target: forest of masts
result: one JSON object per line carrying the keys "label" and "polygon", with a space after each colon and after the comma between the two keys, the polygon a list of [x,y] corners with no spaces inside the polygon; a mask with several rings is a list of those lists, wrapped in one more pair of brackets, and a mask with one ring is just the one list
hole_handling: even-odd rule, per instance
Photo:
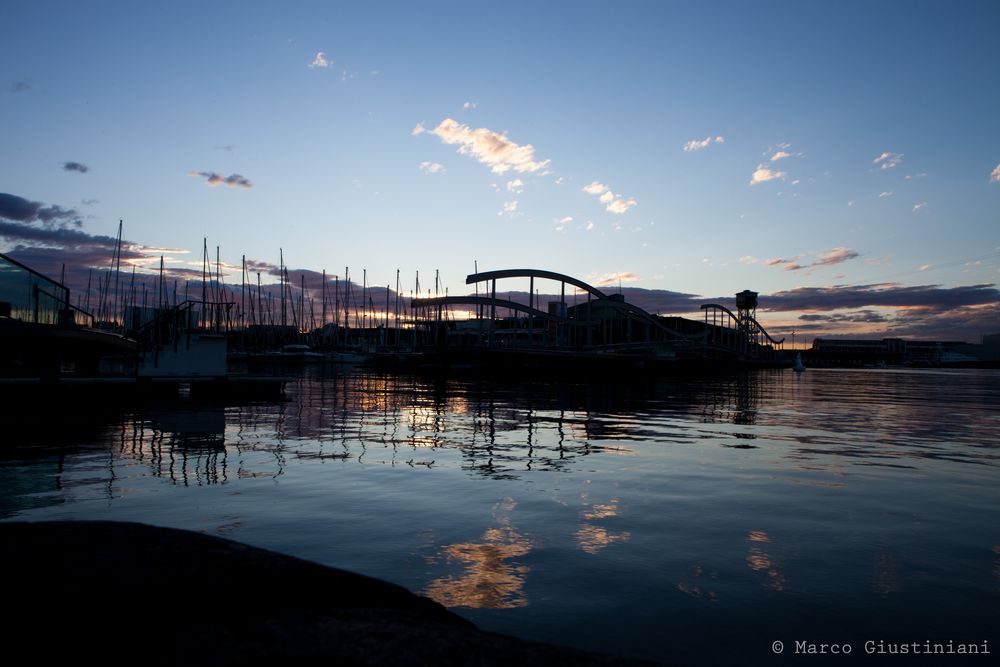
{"label": "forest of masts", "polygon": [[[262,284],[261,271],[252,271],[243,255],[240,284],[225,284],[218,245],[214,262],[209,257],[207,239],[204,239],[201,278],[179,280],[166,275],[163,255],[152,285],[147,284],[150,273],[137,274],[134,262],[123,271],[121,249],[121,228],[119,224],[118,238],[108,271],[89,272],[86,289],[76,295],[76,308],[91,316],[96,326],[125,333],[139,329],[164,311],[191,303],[195,304],[200,327],[233,331],[262,327],[286,329],[306,333],[331,325],[343,329],[409,328],[419,323],[401,292],[400,273],[397,269],[395,289],[369,286],[366,269],[362,270],[361,286],[351,282],[349,267],[345,267],[344,276],[321,274],[321,286],[307,285],[303,272],[296,287],[284,262],[283,250],[279,249],[278,284]],[[427,296],[439,296],[441,289],[439,277],[436,271],[434,289],[428,289]],[[421,293],[418,271],[410,298]]]}

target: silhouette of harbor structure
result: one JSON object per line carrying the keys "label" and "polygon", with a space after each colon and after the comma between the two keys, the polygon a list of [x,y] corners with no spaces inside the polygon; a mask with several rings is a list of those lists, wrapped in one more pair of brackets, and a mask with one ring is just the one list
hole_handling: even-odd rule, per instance
{"label": "silhouette of harbor structure", "polygon": [[[662,369],[684,365],[779,366],[789,363],[783,351],[784,340],[771,337],[757,319],[758,293],[746,290],[736,295],[736,313],[718,302],[701,305],[702,320],[654,315],[626,301],[622,294],[607,293],[573,276],[531,268],[499,270],[473,273],[466,277],[466,284],[475,286],[475,294],[412,299],[415,326],[423,331],[425,350],[436,350],[439,363],[486,363],[552,366],[576,366],[592,370],[642,366]],[[528,303],[523,303],[503,297],[497,281],[529,278]],[[535,280],[550,280],[559,284],[558,300],[541,304],[535,289]],[[464,320],[449,319],[446,310],[455,307],[471,309],[472,317]],[[567,300],[567,287],[573,290],[574,305]]]}
{"label": "silhouette of harbor structure", "polygon": [[[88,283],[86,303],[73,303],[68,286],[0,254],[0,383],[10,392],[37,386],[86,389],[98,386],[110,393],[176,394],[180,390],[199,394],[272,395],[280,393],[282,381],[272,373],[251,375],[255,363],[369,363],[387,369],[572,374],[590,378],[610,373],[690,371],[791,366],[784,339],[773,338],[757,318],[759,294],[748,289],[735,294],[735,310],[716,302],[700,304],[700,318],[652,314],[624,298],[569,275],[535,267],[477,271],[465,277],[471,293],[462,295],[439,294],[437,277],[434,292],[422,297],[418,277],[410,300],[403,297],[397,271],[395,290],[374,291],[365,276],[359,289],[351,284],[347,268],[342,282],[334,275],[331,296],[325,271],[319,293],[321,316],[317,322],[313,297],[308,300],[304,274],[295,290],[282,256],[279,285],[263,290],[259,273],[254,287],[245,264],[240,287],[223,285],[219,259],[210,270],[206,243],[202,281],[194,287],[202,298],[191,298],[191,285],[169,287],[162,266],[151,290],[122,274],[118,265],[99,276],[95,313],[89,310],[92,291]],[[834,365],[900,363],[915,359],[928,365],[975,362],[986,354],[957,342],[928,343],[891,338],[880,342],[818,339],[807,353],[807,363]],[[504,280],[528,281],[527,299],[504,289]],[[535,283],[557,284],[556,294],[544,296]]]}

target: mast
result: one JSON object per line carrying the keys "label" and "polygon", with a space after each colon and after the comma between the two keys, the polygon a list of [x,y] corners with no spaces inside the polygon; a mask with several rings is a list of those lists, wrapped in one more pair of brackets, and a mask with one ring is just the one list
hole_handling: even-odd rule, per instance
{"label": "mast", "polygon": [[90,306],[91,292],[92,287],[91,286],[92,277],[93,271],[92,267],[88,269],[88,278],[86,299],[85,306],[86,311],[89,313],[91,312]]}
{"label": "mast", "polygon": [[207,261],[208,263],[207,244],[207,237],[203,237],[203,264],[202,287],[202,310],[204,310],[204,305],[207,301],[207,290],[208,270]]}
{"label": "mast", "polygon": [[324,268],[322,271],[321,300],[321,327],[325,326],[327,314],[326,291],[326,282],[327,282],[325,270]]}
{"label": "mast", "polygon": [[245,253],[242,257],[241,280],[241,306],[240,315],[241,329],[245,329],[246,325],[246,260]]}
{"label": "mast", "polygon": [[116,318],[117,316],[117,311],[119,292],[120,269],[121,255],[122,221],[120,218],[115,254],[116,259],[115,262],[115,291],[112,312]]}
{"label": "mast", "polygon": [[283,328],[287,323],[285,301],[285,275],[283,259],[283,250],[279,247],[279,274],[281,290],[281,302],[280,306],[281,318],[281,324]]}

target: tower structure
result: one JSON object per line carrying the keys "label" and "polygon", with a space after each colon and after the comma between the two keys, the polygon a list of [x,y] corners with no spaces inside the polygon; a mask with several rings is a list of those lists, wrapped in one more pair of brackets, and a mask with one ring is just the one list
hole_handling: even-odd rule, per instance
{"label": "tower structure", "polygon": [[758,303],[758,293],[749,290],[745,290],[736,294],[737,315],[738,325],[744,336],[744,346],[743,353],[747,353],[752,345],[757,345],[760,331],[756,318],[756,310]]}

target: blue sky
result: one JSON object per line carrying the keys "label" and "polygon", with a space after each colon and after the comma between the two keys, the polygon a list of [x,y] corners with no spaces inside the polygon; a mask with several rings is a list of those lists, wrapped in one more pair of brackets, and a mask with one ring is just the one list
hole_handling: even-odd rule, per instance
{"label": "blue sky", "polygon": [[[747,288],[762,292],[761,306],[796,303],[761,315],[777,331],[976,337],[999,329],[1000,194],[1000,82],[995,68],[1000,5],[986,2],[954,3],[290,3],[286,6],[239,3],[37,3],[5,3],[0,12],[6,35],[0,46],[0,194],[1,249],[34,261],[44,254],[84,266],[94,258],[56,233],[43,242],[39,230],[114,236],[119,218],[137,250],[177,268],[201,263],[202,237],[232,265],[246,257],[275,264],[280,246],[291,267],[357,275],[366,267],[372,283],[392,284],[398,267],[408,284],[418,269],[425,287],[436,269],[453,294],[465,292],[464,276],[472,270],[531,266],[645,290],[654,310],[663,290],[663,312],[677,312],[671,291],[710,301]],[[51,215],[23,213],[22,199]]]}

